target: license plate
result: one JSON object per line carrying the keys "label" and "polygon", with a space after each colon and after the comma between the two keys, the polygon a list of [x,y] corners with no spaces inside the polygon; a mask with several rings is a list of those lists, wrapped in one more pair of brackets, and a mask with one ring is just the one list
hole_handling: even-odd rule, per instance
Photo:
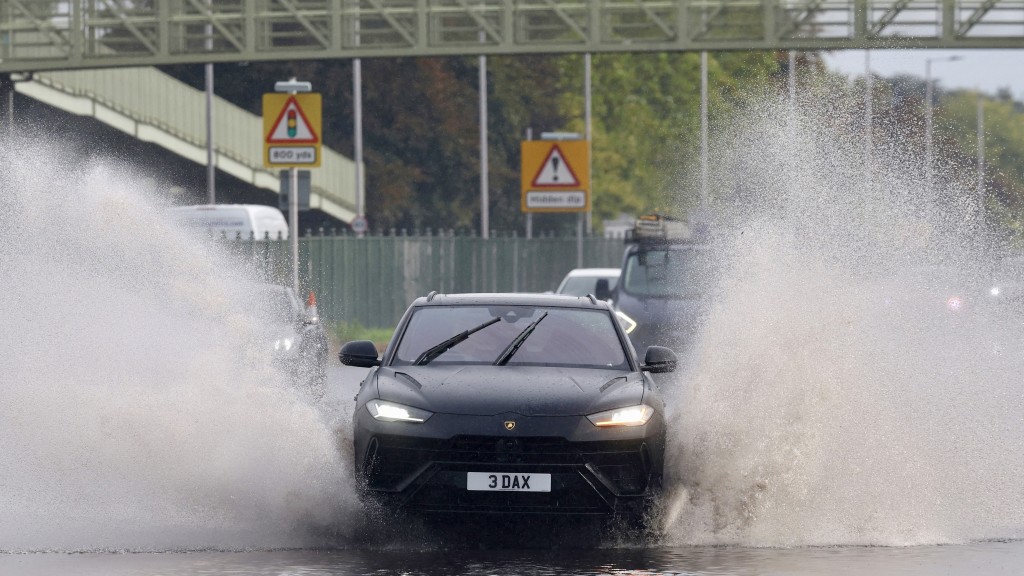
{"label": "license plate", "polygon": [[534,473],[505,473],[469,472],[467,478],[467,491],[506,491],[529,492],[551,492],[551,475]]}

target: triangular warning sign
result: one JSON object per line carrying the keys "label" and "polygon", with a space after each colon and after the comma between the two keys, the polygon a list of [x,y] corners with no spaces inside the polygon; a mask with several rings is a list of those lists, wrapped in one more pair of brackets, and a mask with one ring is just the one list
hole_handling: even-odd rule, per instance
{"label": "triangular warning sign", "polygon": [[563,186],[571,187],[574,186],[580,186],[580,182],[576,176],[574,171],[565,159],[564,155],[556,143],[552,147],[532,182],[532,186],[540,187]]}
{"label": "triangular warning sign", "polygon": [[293,96],[286,101],[266,140],[267,143],[293,144],[314,144],[319,142],[318,135],[314,132],[310,123],[295,97]]}

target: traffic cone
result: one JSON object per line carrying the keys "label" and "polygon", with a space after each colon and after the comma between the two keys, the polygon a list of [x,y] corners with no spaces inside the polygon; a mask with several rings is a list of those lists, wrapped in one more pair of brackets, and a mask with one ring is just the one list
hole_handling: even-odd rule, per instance
{"label": "traffic cone", "polygon": [[307,309],[306,313],[308,321],[317,322],[318,320],[318,315],[316,298],[314,292],[310,291],[307,300]]}

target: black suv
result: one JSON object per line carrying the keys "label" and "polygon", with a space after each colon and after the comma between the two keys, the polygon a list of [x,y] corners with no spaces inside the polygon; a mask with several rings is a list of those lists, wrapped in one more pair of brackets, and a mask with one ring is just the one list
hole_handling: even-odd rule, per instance
{"label": "black suv", "polygon": [[528,294],[434,294],[417,299],[405,313],[380,360],[371,341],[348,342],[339,353],[342,364],[373,368],[359,388],[354,415],[354,465],[362,495],[378,503],[419,512],[591,515],[620,516],[638,520],[661,486],[665,440],[664,403],[648,373],[674,371],[676,360],[672,350],[652,346],[640,363],[607,303],[592,297]]}

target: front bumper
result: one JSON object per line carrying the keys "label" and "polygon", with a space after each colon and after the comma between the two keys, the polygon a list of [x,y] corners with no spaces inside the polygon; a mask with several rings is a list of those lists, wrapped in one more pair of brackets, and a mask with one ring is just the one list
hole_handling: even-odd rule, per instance
{"label": "front bumper", "polygon": [[[356,468],[364,494],[385,505],[426,512],[577,514],[603,514],[640,512],[646,500],[660,487],[664,446],[664,426],[659,414],[644,427],[599,430],[584,417],[526,417],[510,414],[494,416],[464,416],[437,414],[423,424],[389,423],[376,422],[362,407],[357,417],[355,439]],[[551,474],[551,492],[500,492],[466,490],[468,472],[535,474]],[[513,431],[504,430],[504,422],[515,420],[517,425]]]}

